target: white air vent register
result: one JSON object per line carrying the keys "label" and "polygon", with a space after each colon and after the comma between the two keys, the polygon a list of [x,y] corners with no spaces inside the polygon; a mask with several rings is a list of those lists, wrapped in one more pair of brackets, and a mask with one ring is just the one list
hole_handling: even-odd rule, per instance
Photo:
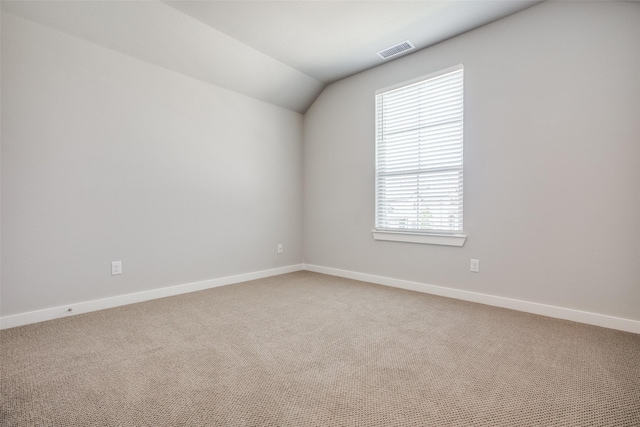
{"label": "white air vent register", "polygon": [[381,58],[385,60],[389,58],[400,54],[407,51],[415,48],[415,46],[408,40],[388,48],[377,53]]}

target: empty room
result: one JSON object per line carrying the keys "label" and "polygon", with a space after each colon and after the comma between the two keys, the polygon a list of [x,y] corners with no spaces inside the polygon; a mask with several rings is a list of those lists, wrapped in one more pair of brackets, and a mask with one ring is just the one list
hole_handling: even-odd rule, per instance
{"label": "empty room", "polygon": [[270,1],[1,1],[0,42],[0,426],[12,426],[373,426],[640,427],[640,1]]}

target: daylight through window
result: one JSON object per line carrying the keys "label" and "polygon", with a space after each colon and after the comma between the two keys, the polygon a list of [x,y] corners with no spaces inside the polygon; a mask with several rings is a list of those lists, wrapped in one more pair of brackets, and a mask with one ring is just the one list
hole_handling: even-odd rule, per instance
{"label": "daylight through window", "polygon": [[463,67],[459,66],[427,79],[376,94],[376,230],[441,234],[454,234],[463,232]]}

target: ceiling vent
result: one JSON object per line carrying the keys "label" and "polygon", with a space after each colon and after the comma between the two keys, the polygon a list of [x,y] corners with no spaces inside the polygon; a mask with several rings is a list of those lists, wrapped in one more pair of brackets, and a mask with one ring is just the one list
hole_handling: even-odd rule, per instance
{"label": "ceiling vent", "polygon": [[389,58],[400,54],[407,51],[414,49],[416,47],[408,40],[388,48],[377,53],[381,58],[385,60]]}

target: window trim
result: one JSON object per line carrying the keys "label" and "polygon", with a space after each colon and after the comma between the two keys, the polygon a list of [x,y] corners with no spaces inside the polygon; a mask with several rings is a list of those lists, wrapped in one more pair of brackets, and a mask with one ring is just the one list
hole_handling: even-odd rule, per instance
{"label": "window trim", "polygon": [[444,235],[432,233],[406,232],[377,230],[373,229],[372,234],[374,239],[382,241],[390,241],[412,243],[462,247],[466,241],[467,236],[464,234],[451,234]]}
{"label": "window trim", "polygon": [[406,86],[410,86],[414,84],[419,83],[423,81],[456,71],[460,70],[464,70],[464,63],[459,64],[446,68],[418,77],[395,84],[384,87],[376,90],[375,92],[375,96],[380,94],[398,89]]}
{"label": "window trim", "polygon": [[[399,230],[379,229],[374,227],[372,231],[372,235],[375,240],[437,245],[462,247],[466,241],[467,236],[464,232],[460,233],[439,233],[435,231],[403,230]],[[454,66],[439,70],[435,72],[406,81],[379,89],[375,91],[375,97],[381,94],[418,83],[452,72],[465,69],[462,63]],[[377,110],[376,113],[376,128],[375,151],[376,166],[374,167],[377,177],[378,133]],[[377,183],[377,179],[374,187],[375,197],[375,225],[377,225],[378,199]],[[464,159],[463,161],[463,172],[464,170]]]}

